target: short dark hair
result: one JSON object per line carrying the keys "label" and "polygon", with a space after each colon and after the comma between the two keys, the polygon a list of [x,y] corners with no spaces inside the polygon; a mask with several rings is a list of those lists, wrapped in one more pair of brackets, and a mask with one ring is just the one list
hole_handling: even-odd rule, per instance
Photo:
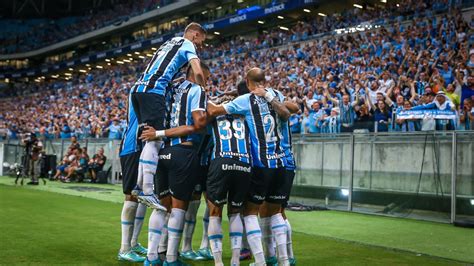
{"label": "short dark hair", "polygon": [[197,31],[203,34],[207,34],[207,32],[205,28],[200,25],[200,24],[195,22],[191,22],[191,23],[187,25],[184,32],[186,33],[187,32],[191,30],[196,31]]}
{"label": "short dark hair", "polygon": [[[202,72],[208,71],[206,72],[210,72],[210,70],[209,66],[202,61],[200,61],[200,65],[202,70],[204,71]],[[191,65],[189,64],[186,71],[186,77],[189,77],[190,73],[191,73],[192,69]]]}
{"label": "short dark hair", "polygon": [[237,91],[239,96],[242,95],[246,94],[250,92],[245,81],[246,80],[244,80],[240,81],[237,85]]}

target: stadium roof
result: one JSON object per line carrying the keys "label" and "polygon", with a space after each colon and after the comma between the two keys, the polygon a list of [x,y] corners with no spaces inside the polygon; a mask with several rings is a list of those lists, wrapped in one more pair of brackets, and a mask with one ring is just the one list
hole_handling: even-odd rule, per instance
{"label": "stadium roof", "polygon": [[29,18],[57,18],[67,16],[83,15],[92,10],[102,10],[110,8],[117,4],[129,2],[132,0],[82,0],[78,1],[68,0],[2,0],[0,3],[0,16],[4,18],[24,19]]}

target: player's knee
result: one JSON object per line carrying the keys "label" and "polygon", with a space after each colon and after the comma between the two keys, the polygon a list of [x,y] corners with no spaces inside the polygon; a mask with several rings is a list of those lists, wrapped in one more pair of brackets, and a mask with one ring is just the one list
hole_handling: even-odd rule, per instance
{"label": "player's knee", "polygon": [[244,216],[253,215],[258,215],[259,211],[259,209],[260,205],[247,201],[244,206],[244,208],[243,212]]}
{"label": "player's knee", "polygon": [[125,194],[125,201],[129,201],[138,202],[138,201],[137,197],[134,196],[130,194]]}
{"label": "player's knee", "polygon": [[201,198],[202,192],[194,192],[192,196],[192,200],[200,200]]}
{"label": "player's knee", "polygon": [[186,201],[180,200],[176,198],[172,197],[172,201],[171,202],[172,208],[176,208],[184,210],[187,210],[188,204],[188,202]]}
{"label": "player's knee", "polygon": [[264,205],[266,209],[266,216],[264,217],[268,217],[276,214],[280,212],[281,208],[281,204],[275,203],[266,202],[262,205]]}
{"label": "player's knee", "polygon": [[239,208],[233,207],[229,205],[228,208],[228,214],[229,216],[235,214],[241,213],[242,209],[243,208]]}
{"label": "player's knee", "polygon": [[210,201],[207,201],[207,203],[209,210],[209,216],[218,217],[222,217],[222,207],[216,205]]}

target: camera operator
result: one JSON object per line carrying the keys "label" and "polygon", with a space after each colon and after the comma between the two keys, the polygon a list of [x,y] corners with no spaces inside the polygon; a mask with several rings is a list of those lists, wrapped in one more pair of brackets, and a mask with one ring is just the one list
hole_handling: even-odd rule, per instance
{"label": "camera operator", "polygon": [[33,185],[37,185],[38,181],[35,177],[35,166],[39,160],[40,156],[42,152],[43,146],[42,142],[37,138],[35,133],[26,133],[22,135],[21,141],[24,146],[24,157],[22,163],[25,175],[31,177],[31,181],[27,184]]}

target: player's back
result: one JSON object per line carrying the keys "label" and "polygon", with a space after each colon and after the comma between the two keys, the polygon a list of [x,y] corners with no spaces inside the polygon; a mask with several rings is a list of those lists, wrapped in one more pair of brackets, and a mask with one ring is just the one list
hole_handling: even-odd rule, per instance
{"label": "player's back", "polygon": [[212,123],[214,146],[212,157],[212,159],[219,158],[229,158],[238,160],[245,163],[250,164],[250,152],[251,150],[249,142],[249,132],[247,124],[246,124],[243,116],[237,115],[231,115],[222,115],[215,118]]}
{"label": "player's back", "polygon": [[[281,124],[275,111],[267,101],[262,97],[257,96],[253,94],[245,94],[224,105],[228,113],[245,115],[245,118],[248,125],[251,145],[253,167],[278,168],[285,166],[284,155],[281,145]],[[277,94],[282,102],[283,95]],[[275,93],[272,89],[268,89]]]}
{"label": "player's back", "polygon": [[[194,122],[192,114],[195,111],[205,111],[207,102],[205,91],[198,85],[187,80],[184,80],[179,86],[172,88],[170,100],[170,107],[168,111],[167,117],[169,128],[174,128],[186,125],[194,125]],[[196,142],[199,138],[198,134],[195,134],[182,137],[167,138],[165,141],[165,145],[172,146],[180,144],[184,142]]]}
{"label": "player's back", "polygon": [[166,42],[157,50],[148,64],[144,72],[137,81],[133,89],[133,92],[145,92],[156,93],[164,96],[168,86],[180,69],[186,65],[192,59],[197,57],[194,44],[190,41],[182,37],[174,37]]}
{"label": "player's back", "polygon": [[280,122],[281,128],[281,147],[285,155],[285,164],[287,169],[294,170],[296,167],[294,157],[292,150],[292,137],[290,128],[289,121],[283,121],[282,119],[278,118]]}

